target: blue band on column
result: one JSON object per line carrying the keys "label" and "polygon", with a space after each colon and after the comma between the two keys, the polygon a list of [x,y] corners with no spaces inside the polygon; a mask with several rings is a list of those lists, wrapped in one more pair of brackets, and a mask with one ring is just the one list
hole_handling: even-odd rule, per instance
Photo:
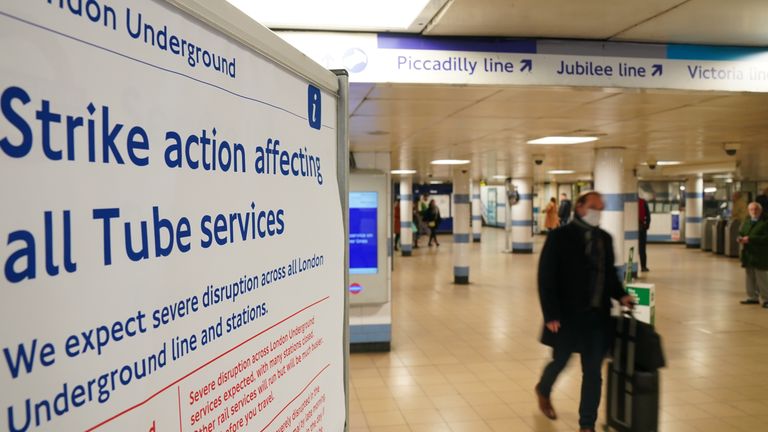
{"label": "blue band on column", "polygon": [[413,224],[412,221],[401,221],[400,223],[400,227],[403,228],[411,228]]}
{"label": "blue band on column", "polygon": [[412,244],[403,244],[401,243],[400,247],[403,252],[411,252],[412,250]]}
{"label": "blue band on column", "polygon": [[506,207],[506,203],[502,202],[497,202],[496,206],[497,208],[500,207]]}
{"label": "blue band on column", "polygon": [[481,233],[473,233],[473,239],[476,240],[480,240],[481,238]]}
{"label": "blue band on column", "polygon": [[700,244],[701,242],[701,238],[699,237],[687,237],[686,240],[686,244]]}
{"label": "blue band on column", "polygon": [[454,243],[469,243],[469,234],[455,234],[453,235]]}
{"label": "blue band on column", "polygon": [[522,201],[531,201],[533,198],[533,194],[519,194],[519,200]]}
{"label": "blue band on column", "polygon": [[604,211],[624,211],[624,194],[603,194],[602,196],[605,206]]}
{"label": "blue band on column", "polygon": [[625,231],[625,237],[624,235],[625,240],[638,240],[639,238],[639,232],[637,231]]}
{"label": "blue band on column", "polygon": [[454,276],[459,276],[468,277],[469,275],[469,267],[467,266],[454,266]]}
{"label": "blue band on column", "polygon": [[382,342],[387,342],[391,341],[391,324],[374,324],[372,325],[367,324],[363,325],[349,325],[349,333],[350,343]]}
{"label": "blue band on column", "polygon": [[413,199],[413,195],[411,194],[400,194],[400,201],[410,201]]}
{"label": "blue band on column", "polygon": [[696,223],[700,223],[704,220],[702,219],[704,218],[695,216],[690,216],[685,218],[686,223],[692,224]]}
{"label": "blue band on column", "polygon": [[476,199],[478,200],[481,199],[481,195],[479,194],[473,194],[471,197],[473,200]]}
{"label": "blue band on column", "polygon": [[638,194],[636,193],[627,193],[623,194],[623,199],[625,203],[634,203],[638,202]]}
{"label": "blue band on column", "polygon": [[512,220],[511,223],[512,226],[523,227],[529,227],[533,225],[533,220]]}
{"label": "blue band on column", "polygon": [[473,215],[472,217],[472,221],[481,221],[482,219],[481,215]]}
{"label": "blue band on column", "polygon": [[688,199],[703,199],[704,195],[704,193],[702,192],[686,192],[685,194],[685,198]]}
{"label": "blue band on column", "polygon": [[468,204],[470,203],[469,194],[454,194],[454,204]]}

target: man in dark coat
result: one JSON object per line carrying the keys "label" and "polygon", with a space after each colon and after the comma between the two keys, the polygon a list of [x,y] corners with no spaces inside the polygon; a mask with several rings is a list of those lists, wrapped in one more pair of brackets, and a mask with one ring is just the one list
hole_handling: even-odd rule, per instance
{"label": "man in dark coat", "polygon": [[556,415],[550,399],[553,384],[573,353],[580,353],[583,374],[579,412],[580,431],[594,431],[601,394],[602,377],[601,372],[603,359],[609,348],[613,332],[610,315],[611,298],[618,300],[625,306],[632,306],[633,299],[624,289],[615,267],[611,235],[599,228],[600,214],[604,207],[602,196],[596,191],[582,193],[576,202],[573,220],[568,224],[550,233],[541,252],[538,274],[539,295],[545,323],[541,342],[553,348],[553,359],[545,368],[536,389],[540,409],[548,418],[555,419]]}
{"label": "man in dark coat", "polygon": [[746,273],[746,284],[747,298],[740,303],[744,304],[760,304],[760,297],[762,297],[763,307],[768,309],[768,221],[762,218],[763,208],[760,203],[754,202],[748,205],[749,218],[742,224],[737,241],[742,244],[741,261]]}
{"label": "man in dark coat", "polygon": [[647,265],[647,256],[646,252],[647,236],[647,231],[649,230],[651,222],[651,215],[648,203],[644,198],[638,198],[638,240],[641,269],[644,272],[649,272]]}
{"label": "man in dark coat", "polygon": [[571,209],[572,205],[571,201],[569,200],[567,194],[561,192],[561,197],[560,204],[558,210],[558,216],[560,220],[560,225],[562,226],[567,224],[570,218]]}

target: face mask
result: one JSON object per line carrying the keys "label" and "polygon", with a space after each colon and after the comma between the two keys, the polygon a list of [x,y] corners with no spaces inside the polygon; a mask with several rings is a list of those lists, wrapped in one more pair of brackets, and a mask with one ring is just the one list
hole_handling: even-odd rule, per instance
{"label": "face mask", "polygon": [[601,211],[592,209],[587,209],[586,214],[582,218],[583,221],[592,226],[598,227],[601,217]]}

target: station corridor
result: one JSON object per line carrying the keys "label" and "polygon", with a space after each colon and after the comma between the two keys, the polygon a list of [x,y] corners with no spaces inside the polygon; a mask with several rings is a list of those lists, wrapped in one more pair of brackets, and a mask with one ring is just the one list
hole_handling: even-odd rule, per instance
{"label": "station corridor", "polygon": [[[393,276],[393,332],[391,353],[352,354],[350,358],[350,422],[352,432],[459,432],[576,431],[580,376],[579,358],[575,356],[555,386],[552,399],[560,419],[551,422],[538,412],[533,388],[551,351],[537,342],[542,322],[536,289],[537,255],[503,254],[504,230],[483,228],[483,242],[471,245],[470,286],[453,285],[450,236],[440,236],[441,246],[415,248],[413,258],[395,257]],[[744,295],[744,275],[738,260],[676,245],[651,245],[648,250],[650,272],[642,280],[656,284],[657,328],[662,336],[668,367],[661,370],[660,430],[665,432],[768,431],[768,309],[738,304]],[[601,403],[598,430],[604,424],[605,392]],[[535,250],[540,251],[544,236],[536,236]]]}

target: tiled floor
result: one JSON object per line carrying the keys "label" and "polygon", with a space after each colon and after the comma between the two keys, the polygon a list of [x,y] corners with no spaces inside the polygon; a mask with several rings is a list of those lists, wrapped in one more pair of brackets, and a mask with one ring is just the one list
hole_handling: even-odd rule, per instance
{"label": "tiled floor", "polygon": [[[389,354],[352,354],[350,365],[350,420],[352,432],[391,432],[576,431],[580,374],[576,355],[554,388],[553,400],[560,418],[553,422],[538,414],[532,390],[551,351],[537,342],[541,321],[535,282],[538,255],[511,255],[501,253],[504,234],[501,230],[485,229],[483,244],[472,244],[470,286],[453,285],[450,237],[442,235],[440,248],[418,248],[412,258],[396,257],[393,278],[393,348]],[[649,274],[644,279],[657,285],[657,327],[663,337],[669,367],[662,371],[661,432],[768,431],[768,309],[737,304],[744,296],[743,271],[736,260],[674,245],[649,245]],[[600,407],[602,425],[604,406]]]}

